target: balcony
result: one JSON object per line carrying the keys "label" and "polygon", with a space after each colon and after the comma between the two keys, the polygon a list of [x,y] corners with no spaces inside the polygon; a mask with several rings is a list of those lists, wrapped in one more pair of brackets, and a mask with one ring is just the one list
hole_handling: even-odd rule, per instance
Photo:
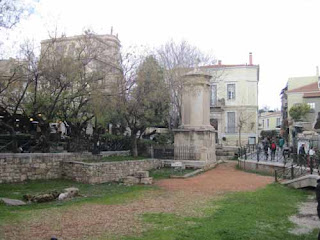
{"label": "balcony", "polygon": [[225,99],[223,98],[221,99],[216,100],[218,101],[212,102],[210,104],[210,108],[220,108],[220,109],[225,106]]}

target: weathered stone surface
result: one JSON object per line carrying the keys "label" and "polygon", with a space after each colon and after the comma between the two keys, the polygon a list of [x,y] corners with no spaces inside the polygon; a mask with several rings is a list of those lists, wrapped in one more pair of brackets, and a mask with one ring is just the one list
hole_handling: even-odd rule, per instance
{"label": "weathered stone surface", "polygon": [[13,206],[19,206],[26,205],[26,203],[20,200],[14,199],[4,198],[0,198],[0,200],[6,204],[6,205]]}
{"label": "weathered stone surface", "polygon": [[141,181],[138,180],[140,179],[132,176],[126,176],[128,177],[124,178],[124,184],[128,185],[137,184]]}
{"label": "weathered stone surface", "polygon": [[136,176],[134,177],[141,178],[148,178],[149,176],[149,171],[137,171],[134,175]]}
{"label": "weathered stone surface", "polygon": [[153,178],[151,177],[145,177],[147,178],[142,178],[140,179],[140,183],[146,185],[151,185],[153,182]]}
{"label": "weathered stone surface", "polygon": [[53,192],[43,194],[33,195],[27,194],[23,196],[23,198],[24,200],[29,202],[40,203],[52,201],[58,198],[58,197],[60,193],[57,191],[51,191]]}
{"label": "weathered stone surface", "polygon": [[70,188],[63,189],[65,190],[63,191],[67,193],[69,197],[74,197],[79,195],[79,189],[74,187],[70,187]]}
{"label": "weathered stone surface", "polygon": [[[58,178],[68,179],[84,183],[88,183],[92,184],[110,182],[115,181],[119,181],[129,175],[135,175],[136,172],[142,171],[146,171],[160,167],[162,165],[160,160],[150,159],[135,161],[114,162],[92,163],[88,163],[76,161],[82,159],[90,159],[96,157],[89,154],[65,153],[61,154],[45,153],[26,153],[21,154],[0,154],[0,183],[19,182],[27,180],[54,179],[60,179]],[[148,177],[148,173],[143,173],[140,177]]]}

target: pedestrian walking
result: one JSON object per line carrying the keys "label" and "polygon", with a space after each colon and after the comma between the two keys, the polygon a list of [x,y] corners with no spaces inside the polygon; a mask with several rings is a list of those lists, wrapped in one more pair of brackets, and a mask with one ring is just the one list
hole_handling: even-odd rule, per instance
{"label": "pedestrian walking", "polygon": [[275,155],[277,146],[276,145],[274,141],[271,143],[271,160],[275,160]]}
{"label": "pedestrian walking", "polygon": [[308,155],[309,159],[309,163],[310,173],[313,174],[314,163],[314,159],[315,151],[314,152],[313,147],[310,147],[308,154],[309,156]]}
{"label": "pedestrian walking", "polygon": [[265,159],[267,162],[268,158],[269,154],[268,155],[269,147],[269,146],[267,142],[265,142],[263,147],[265,155]]}
{"label": "pedestrian walking", "polygon": [[299,154],[298,158],[299,160],[299,164],[300,166],[305,165],[305,154],[306,156],[305,148],[305,144],[302,144],[299,149]]}
{"label": "pedestrian walking", "polygon": [[285,142],[283,138],[281,137],[280,136],[279,143],[279,148],[281,149],[281,153],[283,151],[283,147]]}

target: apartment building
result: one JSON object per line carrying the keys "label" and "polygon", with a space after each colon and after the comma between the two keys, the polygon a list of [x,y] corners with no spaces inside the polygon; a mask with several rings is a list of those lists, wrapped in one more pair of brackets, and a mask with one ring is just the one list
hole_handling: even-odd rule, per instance
{"label": "apartment building", "polygon": [[237,146],[247,144],[255,144],[258,140],[258,94],[259,72],[259,65],[254,65],[252,59],[252,55],[250,52],[249,57],[249,64],[240,64],[230,65],[224,64],[220,61],[215,65],[202,67],[203,70],[212,75],[211,84],[210,118],[211,123],[217,131],[217,140],[219,144],[227,146]]}

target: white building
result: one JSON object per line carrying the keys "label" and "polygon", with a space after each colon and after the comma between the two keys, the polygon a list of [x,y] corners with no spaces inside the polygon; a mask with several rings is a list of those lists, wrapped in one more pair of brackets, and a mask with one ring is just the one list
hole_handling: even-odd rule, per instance
{"label": "white building", "polygon": [[227,146],[239,146],[241,140],[241,145],[249,143],[256,143],[258,139],[258,93],[259,71],[259,65],[253,65],[252,60],[252,55],[250,52],[249,59],[249,64],[224,65],[220,62],[216,65],[201,67],[208,73],[212,75],[211,84],[211,100],[210,115],[211,123],[217,131],[217,137],[218,143]]}

